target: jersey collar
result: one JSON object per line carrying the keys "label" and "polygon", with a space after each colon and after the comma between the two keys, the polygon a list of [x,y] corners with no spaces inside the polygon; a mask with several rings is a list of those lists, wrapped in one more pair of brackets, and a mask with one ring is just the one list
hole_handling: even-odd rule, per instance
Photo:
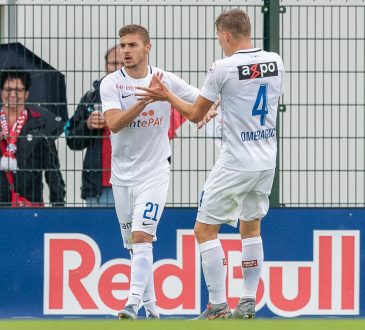
{"label": "jersey collar", "polygon": [[240,50],[234,53],[235,54],[240,54],[255,53],[263,50],[260,48],[252,48],[254,49]]}
{"label": "jersey collar", "polygon": [[[125,77],[129,76],[125,70],[125,69],[123,66],[120,70],[121,74]],[[148,66],[148,70],[151,75],[152,73],[152,68],[149,64]]]}

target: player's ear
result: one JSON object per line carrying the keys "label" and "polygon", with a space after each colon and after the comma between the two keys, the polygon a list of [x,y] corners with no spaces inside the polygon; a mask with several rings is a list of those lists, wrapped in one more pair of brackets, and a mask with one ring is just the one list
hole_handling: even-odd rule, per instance
{"label": "player's ear", "polygon": [[147,43],[145,47],[146,47],[147,52],[149,53],[152,47],[152,44],[151,43]]}
{"label": "player's ear", "polygon": [[223,31],[223,40],[224,38],[225,42],[228,42],[230,40],[230,36],[231,37],[229,32],[225,31]]}

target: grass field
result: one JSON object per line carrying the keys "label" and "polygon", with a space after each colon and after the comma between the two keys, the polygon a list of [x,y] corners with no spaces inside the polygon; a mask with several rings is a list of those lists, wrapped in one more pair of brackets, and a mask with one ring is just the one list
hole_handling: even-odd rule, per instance
{"label": "grass field", "polygon": [[201,330],[205,329],[212,330],[238,329],[257,330],[313,330],[317,329],[322,330],[365,330],[365,320],[356,319],[259,319],[243,321],[239,320],[215,321],[204,321],[176,320],[168,319],[153,321],[129,321],[107,320],[89,320],[10,320],[0,321],[0,330],[67,330],[119,330],[123,329],[130,330],[142,330],[146,329],[157,330]]}

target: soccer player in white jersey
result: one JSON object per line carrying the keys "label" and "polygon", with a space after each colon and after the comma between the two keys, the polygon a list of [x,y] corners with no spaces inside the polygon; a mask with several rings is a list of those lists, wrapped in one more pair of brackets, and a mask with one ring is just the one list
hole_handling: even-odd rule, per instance
{"label": "soccer player in white jersey", "polygon": [[128,25],[121,28],[119,32],[122,59],[125,65],[122,69],[108,75],[102,80],[100,91],[104,116],[107,124],[111,131],[112,155],[112,166],[111,181],[115,201],[115,205],[125,247],[132,251],[130,291],[126,305],[118,314],[119,319],[137,319],[139,305],[145,304],[147,318],[158,318],[153,280],[152,266],[153,262],[152,243],[156,238],[156,231],[166,200],[169,181],[170,164],[168,160],[171,152],[168,137],[170,106],[169,102],[155,102],[151,104],[138,100],[135,94],[137,86],[151,86],[151,78],[159,72],[163,72],[164,81],[169,88],[183,99],[193,103],[199,94],[198,89],[189,85],[175,75],[148,65],[148,57],[151,47],[148,31],[144,27],[137,25]]}
{"label": "soccer player in white jersey", "polygon": [[264,257],[260,228],[261,219],[266,215],[269,207],[269,195],[271,191],[276,163],[276,117],[279,98],[284,91],[283,81],[284,69],[282,60],[278,54],[264,51],[253,47],[251,39],[251,27],[248,15],[243,10],[234,9],[221,13],[216,20],[217,37],[226,57],[213,63],[208,72],[199,96],[193,104],[180,100],[168,87],[155,77],[156,86],[141,89],[146,93],[138,93],[140,99],[148,102],[166,100],[190,121],[197,122],[203,120],[212,104],[219,96],[223,120],[222,145],[220,155],[204,186],[200,199],[196,223],[194,230],[200,249],[203,271],[209,294],[208,308],[198,317],[204,319],[231,318],[232,314],[227,304],[226,293],[226,259],[218,235],[221,224],[236,226],[239,218],[242,243],[242,269],[243,275],[242,290],[239,302],[232,315],[238,318],[252,318],[255,314],[255,298]]}

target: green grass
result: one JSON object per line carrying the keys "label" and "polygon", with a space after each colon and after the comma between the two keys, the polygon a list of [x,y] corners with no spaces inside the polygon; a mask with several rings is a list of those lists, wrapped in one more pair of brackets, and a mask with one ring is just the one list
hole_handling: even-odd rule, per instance
{"label": "green grass", "polygon": [[86,320],[82,320],[6,320],[0,321],[0,330],[84,330],[119,330],[123,329],[130,330],[201,330],[205,329],[210,330],[231,330],[236,329],[259,330],[313,330],[317,329],[324,330],[365,330],[365,319],[258,319],[252,320],[202,321],[180,320],[166,319],[154,321],[143,321],[145,320],[133,321],[103,320],[98,319],[92,320],[90,319]]}

